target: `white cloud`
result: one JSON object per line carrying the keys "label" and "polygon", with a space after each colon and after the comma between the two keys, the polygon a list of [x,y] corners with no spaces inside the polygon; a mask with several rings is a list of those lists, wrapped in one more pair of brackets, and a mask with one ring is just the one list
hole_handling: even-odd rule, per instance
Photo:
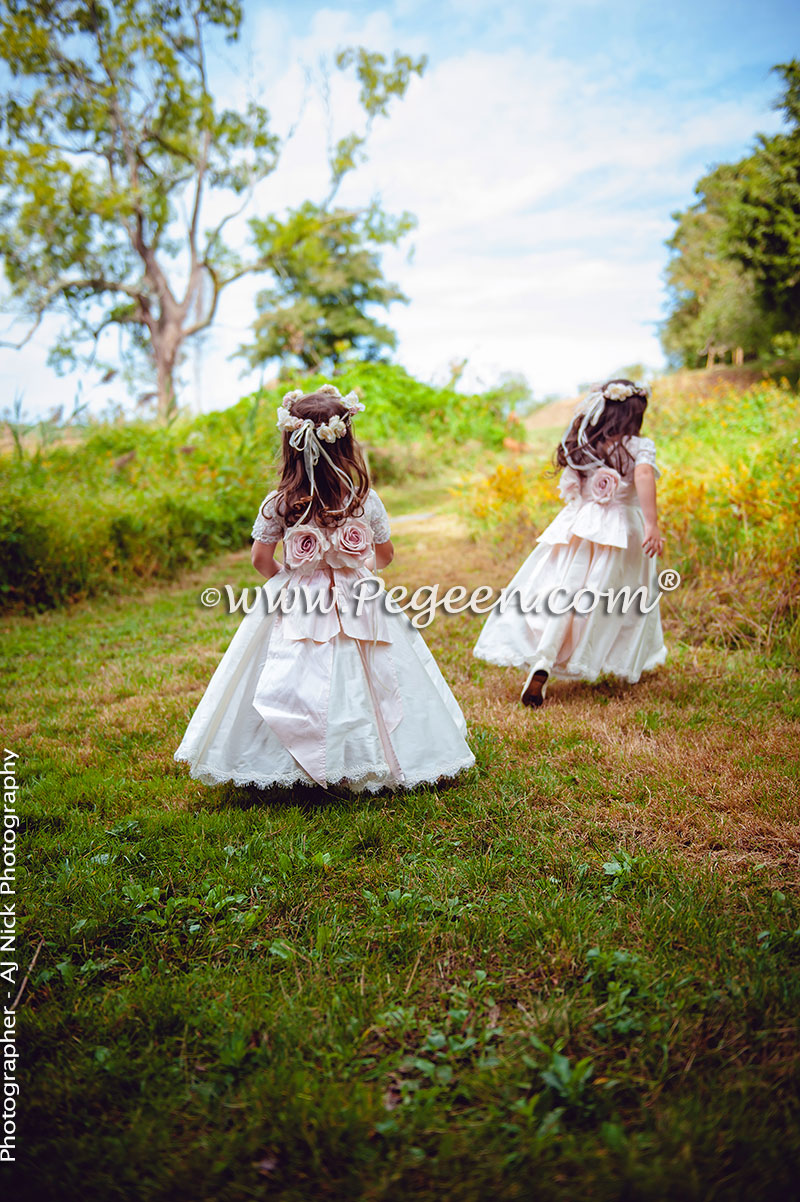
{"label": "white cloud", "polygon": [[[392,308],[390,320],[400,335],[399,359],[422,376],[441,375],[453,359],[469,356],[468,385],[506,371],[525,372],[538,392],[573,392],[578,383],[631,361],[661,362],[655,327],[662,314],[664,249],[671,209],[690,203],[693,184],[709,163],[744,153],[764,118],[751,96],[700,103],[683,88],[630,87],[634,69],[602,74],[547,50],[544,38],[529,46],[517,36],[503,49],[479,49],[475,35],[471,49],[434,55],[423,79],[413,79],[406,98],[374,127],[367,164],[344,183],[341,202],[361,205],[377,192],[389,211],[411,210],[419,220],[412,263],[399,251],[385,255],[387,275],[401,284],[412,304]],[[284,13],[252,7],[244,41],[248,68],[236,73],[236,50],[225,48],[217,79],[236,102],[261,89],[276,130],[286,133],[303,113],[298,128],[286,146],[280,169],[260,187],[253,213],[268,213],[326,194],[326,144],[362,123],[356,87],[333,72],[328,111],[320,93],[320,62],[348,43],[388,52],[399,46],[415,55],[432,49],[422,24],[417,35],[401,34],[396,20],[424,12],[426,7],[404,0],[394,7],[362,15],[333,8],[318,9],[299,36]],[[241,361],[232,364],[227,356],[248,337],[259,281],[245,280],[223,298],[217,324],[202,350],[202,407],[209,408],[232,400],[259,378],[257,373],[240,382]],[[74,380],[60,386],[42,367],[42,339],[0,377],[2,382],[27,375],[26,404],[45,410],[58,390],[74,394]],[[458,4],[460,26],[495,10],[482,0],[474,0],[468,12]],[[572,0],[577,11],[597,11],[596,0]]]}

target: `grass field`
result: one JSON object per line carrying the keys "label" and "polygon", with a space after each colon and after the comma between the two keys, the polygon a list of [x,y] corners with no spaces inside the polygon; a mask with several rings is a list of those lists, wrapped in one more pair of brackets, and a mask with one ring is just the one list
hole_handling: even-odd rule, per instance
{"label": "grass field", "polygon": [[[7,668],[5,745],[18,753],[25,812],[21,879],[26,957],[44,940],[21,1006],[25,1198],[237,1202],[252,1199],[486,1200],[491,1199],[784,1199],[800,1197],[800,853],[797,673],[779,654],[694,641],[677,593],[663,609],[670,650],[668,664],[639,684],[555,685],[541,712],[518,706],[519,678],[470,658],[481,618],[440,616],[424,634],[467,715],[477,768],[450,788],[357,798],[333,793],[274,794],[194,783],[171,755],[239,619],[198,604],[204,586],[257,584],[246,553],[228,554],[173,584],[2,623]],[[426,485],[423,509],[439,508],[435,518],[397,523],[392,583],[504,584],[519,557],[469,537],[453,498]]]}

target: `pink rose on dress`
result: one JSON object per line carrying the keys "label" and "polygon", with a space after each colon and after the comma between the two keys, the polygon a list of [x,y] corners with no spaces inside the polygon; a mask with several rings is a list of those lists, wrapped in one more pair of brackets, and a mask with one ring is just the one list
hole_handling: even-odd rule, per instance
{"label": "pink rose on dress", "polygon": [[558,490],[561,497],[565,502],[569,503],[578,499],[581,494],[581,476],[575,470],[568,466],[564,470],[559,483]]}
{"label": "pink rose on dress", "polygon": [[621,475],[611,467],[602,467],[593,474],[590,486],[590,495],[592,500],[602,504],[608,504],[614,497],[621,483]]}
{"label": "pink rose on dress", "polygon": [[371,528],[362,520],[350,518],[334,531],[331,537],[332,547],[335,553],[334,557],[329,556],[329,561],[335,566],[348,567],[359,561],[363,561],[372,549],[372,537]]}
{"label": "pink rose on dress", "polygon": [[321,562],[328,542],[315,526],[299,524],[286,531],[283,539],[285,560],[287,566],[294,569],[314,567]]}

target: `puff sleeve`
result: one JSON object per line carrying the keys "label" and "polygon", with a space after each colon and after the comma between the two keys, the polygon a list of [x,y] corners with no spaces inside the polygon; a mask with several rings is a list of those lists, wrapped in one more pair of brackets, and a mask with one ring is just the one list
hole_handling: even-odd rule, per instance
{"label": "puff sleeve", "polygon": [[634,451],[634,461],[635,467],[645,463],[653,468],[655,477],[658,478],[661,474],[656,462],[656,449],[655,444],[652,439],[639,437],[637,440],[637,444]]}
{"label": "puff sleeve", "polygon": [[374,490],[370,490],[364,508],[364,518],[371,527],[375,544],[381,544],[390,540],[391,533],[388,515],[382,501]]}
{"label": "puff sleeve", "polygon": [[285,526],[275,510],[275,498],[277,494],[274,490],[263,501],[255,520],[251,533],[251,538],[255,541],[267,544],[274,544],[281,540]]}

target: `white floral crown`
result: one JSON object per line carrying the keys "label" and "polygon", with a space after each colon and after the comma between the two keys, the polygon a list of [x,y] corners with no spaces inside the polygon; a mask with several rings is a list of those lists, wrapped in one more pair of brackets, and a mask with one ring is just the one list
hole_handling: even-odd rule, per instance
{"label": "white floral crown", "polygon": [[[346,420],[338,414],[333,415],[328,421],[316,425],[308,418],[302,419],[291,412],[294,402],[303,398],[306,394],[299,390],[293,390],[284,395],[281,405],[277,409],[277,428],[282,432],[295,432],[307,422],[313,428],[315,436],[331,443],[346,435],[348,430]],[[324,384],[314,391],[315,395],[327,396],[337,400],[343,405],[351,419],[356,413],[364,411],[365,407],[354,390],[343,397],[337,387],[331,384]]]}
{"label": "white floral crown", "polygon": [[366,408],[354,390],[343,397],[333,384],[324,384],[312,394],[306,394],[299,390],[289,391],[283,398],[282,404],[277,408],[277,426],[280,431],[289,433],[289,446],[303,456],[310,492],[308,504],[299,522],[303,522],[311,509],[316,490],[315,469],[320,457],[326,460],[330,468],[347,485],[349,493],[348,500],[342,509],[330,512],[345,512],[357,493],[351,477],[333,462],[320,440],[332,443],[348,433],[348,421],[336,413],[328,421],[317,424],[310,418],[302,418],[292,413],[293,403],[307,395],[322,395],[339,401],[346,410],[348,419]]}
{"label": "white floral crown", "polygon": [[[576,436],[576,443],[590,463],[603,465],[605,461],[597,457],[587,445],[586,437],[588,426],[596,426],[605,409],[606,402],[621,402],[635,395],[641,395],[647,400],[650,394],[647,385],[633,383],[629,384],[613,380],[601,389],[593,389],[583,401],[578,404],[573,421],[580,417],[581,421]],[[577,471],[587,470],[587,463],[575,463],[571,458],[566,443],[567,436],[572,428],[572,421],[562,439],[561,445],[568,465]]]}
{"label": "white floral crown", "polygon": [[635,395],[640,395],[649,400],[650,391],[646,385],[633,383],[629,384],[616,381],[608,383],[602,389],[592,389],[589,393],[576,407],[575,411],[576,415],[592,413],[591,425],[596,424],[604,409],[606,401],[619,402],[626,400]]}
{"label": "white floral crown", "polygon": [[649,390],[646,385],[634,384],[626,384],[619,382],[611,382],[604,387],[601,391],[604,399],[614,401],[623,401],[635,395],[641,395],[649,399]]}

